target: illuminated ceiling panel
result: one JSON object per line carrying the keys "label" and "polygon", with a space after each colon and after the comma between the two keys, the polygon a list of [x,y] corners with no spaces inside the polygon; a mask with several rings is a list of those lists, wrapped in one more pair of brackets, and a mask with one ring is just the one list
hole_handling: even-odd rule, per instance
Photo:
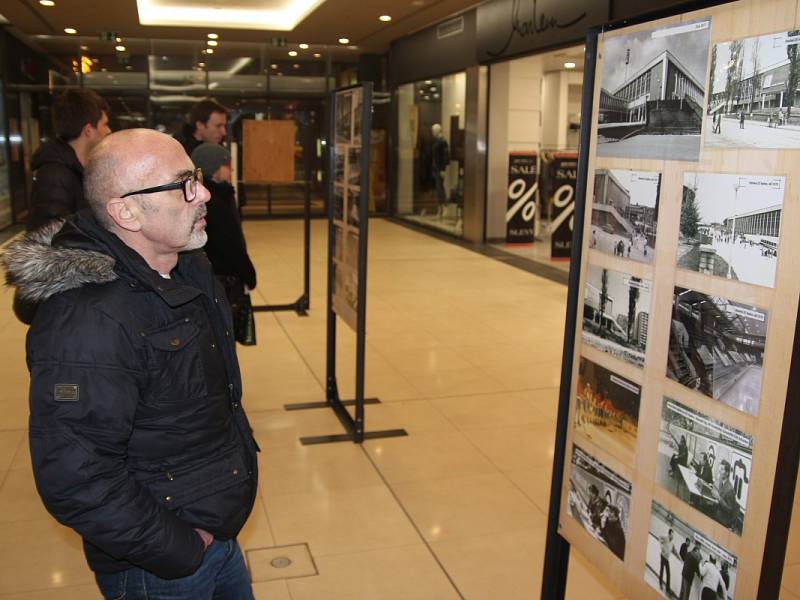
{"label": "illuminated ceiling panel", "polygon": [[287,31],[292,30],[312,12],[326,0],[260,0],[256,3],[252,0],[241,0],[223,3],[218,0],[136,0],[141,25],[173,26],[251,29]]}

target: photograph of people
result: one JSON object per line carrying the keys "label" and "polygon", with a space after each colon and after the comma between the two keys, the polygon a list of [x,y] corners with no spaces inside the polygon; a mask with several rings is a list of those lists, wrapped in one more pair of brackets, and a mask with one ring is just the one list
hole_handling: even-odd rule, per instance
{"label": "photograph of people", "polygon": [[352,142],[351,119],[352,100],[353,92],[336,93],[335,107],[336,105],[335,140],[337,144],[348,144]]}
{"label": "photograph of people", "polygon": [[785,183],[785,177],[775,176],[738,175],[686,172],[684,176],[677,261],[679,267],[711,275],[769,287],[774,286]]}
{"label": "photograph of people", "polygon": [[705,139],[705,147],[728,148],[800,148],[800,113],[795,95],[790,92],[791,83],[800,66],[800,55],[798,51],[796,30],[736,40],[712,46],[708,109],[706,113],[707,133]]}
{"label": "photograph of people", "polygon": [[710,18],[698,21],[616,36],[607,34],[599,52],[602,59],[601,87],[597,127],[597,156],[696,161],[699,157],[705,90],[706,69],[708,62]]}
{"label": "photograph of people", "polygon": [[612,470],[577,446],[573,446],[573,451],[570,474],[570,489],[568,499],[568,513],[593,537],[601,542],[619,558],[624,561],[630,504],[631,484]]}
{"label": "photograph of people", "polygon": [[582,337],[584,342],[615,357],[640,367],[644,365],[651,295],[650,290],[650,281],[590,264],[587,269],[584,296],[583,328]]}
{"label": "photograph of people", "polygon": [[590,248],[611,255],[651,264],[655,254],[656,233],[660,183],[660,173],[634,171],[615,169],[598,169],[595,173],[594,191],[592,213]]}
{"label": "photograph of people", "polygon": [[652,505],[646,552],[645,581],[665,598],[676,600],[733,600],[738,567],[738,558],[676,516],[655,500]]}
{"label": "photograph of people", "polygon": [[662,414],[655,482],[691,506],[735,533],[741,536],[745,515],[751,470],[753,441],[751,436],[692,409],[665,396],[662,406]]}
{"label": "photograph of people", "polygon": [[758,414],[763,373],[763,361],[768,321],[767,311],[696,291],[675,287],[674,291],[673,308],[666,371],[669,378],[736,409],[752,415]]}

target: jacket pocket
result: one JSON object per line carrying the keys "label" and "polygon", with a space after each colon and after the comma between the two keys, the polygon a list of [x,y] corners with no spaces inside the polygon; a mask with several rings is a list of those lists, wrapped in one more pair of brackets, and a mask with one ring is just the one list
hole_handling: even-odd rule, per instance
{"label": "jacket pocket", "polygon": [[143,333],[149,349],[149,367],[152,383],[149,396],[156,402],[183,402],[207,396],[208,390],[200,351],[199,340],[200,328],[188,319],[182,320],[157,330]]}

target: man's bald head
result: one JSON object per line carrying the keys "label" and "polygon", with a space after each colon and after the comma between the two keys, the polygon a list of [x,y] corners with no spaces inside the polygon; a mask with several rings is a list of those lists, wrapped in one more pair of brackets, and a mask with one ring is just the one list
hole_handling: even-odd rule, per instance
{"label": "man's bald head", "polygon": [[99,222],[110,229],[113,223],[106,210],[107,203],[113,198],[119,198],[124,194],[137,189],[157,185],[163,182],[153,180],[154,173],[158,173],[158,167],[164,156],[168,156],[173,153],[184,153],[182,146],[173,138],[157,131],[148,129],[127,129],[112,134],[103,139],[91,152],[84,174],[84,186],[85,196],[92,211]]}

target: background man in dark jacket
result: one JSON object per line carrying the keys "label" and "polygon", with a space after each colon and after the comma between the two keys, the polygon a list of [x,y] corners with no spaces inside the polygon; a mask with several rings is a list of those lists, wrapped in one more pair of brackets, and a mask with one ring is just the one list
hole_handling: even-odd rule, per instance
{"label": "background man in dark jacket", "polygon": [[54,99],[52,109],[53,125],[56,138],[39,147],[32,158],[33,182],[27,227],[29,231],[40,227],[51,220],[65,217],[86,206],[83,191],[83,168],[87,161],[89,153],[110,131],[108,123],[109,104],[92,91],[85,88],[67,91]]}
{"label": "background man in dark jacket", "polygon": [[190,112],[188,122],[175,137],[183,146],[186,152],[190,157],[195,148],[203,143],[221,144],[226,135],[228,109],[214,100],[202,100],[193,106]]}
{"label": "background man in dark jacket", "polygon": [[30,449],[37,489],[50,513],[83,536],[86,557],[105,598],[193,600],[206,597],[252,600],[252,591],[236,537],[249,516],[257,491],[256,445],[241,405],[241,380],[232,339],[232,322],[226,301],[201,248],[206,240],[204,216],[209,195],[187,155],[173,138],[151,130],[134,129],[112,134],[94,149],[86,169],[86,195],[91,208],[79,211],[50,239],[47,230],[40,230],[9,247],[3,258],[11,280],[26,299],[40,303],[27,338],[27,360],[30,371]]}

